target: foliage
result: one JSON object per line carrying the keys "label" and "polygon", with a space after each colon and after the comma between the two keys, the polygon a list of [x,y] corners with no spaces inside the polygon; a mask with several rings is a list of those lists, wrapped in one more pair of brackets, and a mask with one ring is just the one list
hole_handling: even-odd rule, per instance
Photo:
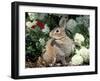
{"label": "foliage", "polygon": [[36,57],[36,56],[40,56],[42,52],[43,47],[44,49],[45,43],[44,45],[44,46],[43,46],[39,40],[40,38],[44,38],[44,41],[47,41],[48,35],[42,32],[40,28],[38,27],[37,27],[35,28],[33,29],[35,30],[31,29],[26,29],[26,39],[25,37],[26,41],[26,54],[31,54]]}

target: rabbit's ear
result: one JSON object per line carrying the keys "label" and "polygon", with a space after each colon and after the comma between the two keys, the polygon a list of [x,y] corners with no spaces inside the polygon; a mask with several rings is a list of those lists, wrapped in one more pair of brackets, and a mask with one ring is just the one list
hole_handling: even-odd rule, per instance
{"label": "rabbit's ear", "polygon": [[66,25],[66,24],[68,20],[68,16],[64,17],[66,16],[62,16],[62,17],[59,22],[59,26],[62,27],[64,27],[65,29]]}

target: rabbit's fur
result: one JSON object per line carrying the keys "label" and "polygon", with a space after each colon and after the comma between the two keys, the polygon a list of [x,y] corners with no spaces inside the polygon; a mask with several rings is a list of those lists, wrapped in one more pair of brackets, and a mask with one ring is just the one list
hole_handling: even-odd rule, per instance
{"label": "rabbit's fur", "polygon": [[71,40],[73,39],[71,39],[67,36],[65,32],[65,28],[63,27],[58,27],[56,28],[50,32],[50,37],[54,39],[55,39],[54,48],[57,54],[56,55],[56,61],[62,61],[60,62],[64,65],[66,65],[66,62],[65,57],[67,57],[68,58],[71,54],[72,51],[74,51],[74,46],[75,48],[74,42]]}
{"label": "rabbit's fur", "polygon": [[57,51],[54,49],[54,43],[53,45],[54,39],[49,39],[51,40],[48,40],[45,48],[45,52],[43,53],[41,57],[39,57],[38,61],[38,65],[40,66],[44,65],[42,66],[51,66],[55,64],[56,60],[56,54],[58,53],[54,53]]}

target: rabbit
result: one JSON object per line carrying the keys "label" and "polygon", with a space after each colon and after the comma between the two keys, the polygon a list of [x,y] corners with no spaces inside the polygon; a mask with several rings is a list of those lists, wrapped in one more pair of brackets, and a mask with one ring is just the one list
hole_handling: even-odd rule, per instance
{"label": "rabbit", "polygon": [[50,37],[54,39],[55,41],[53,47],[55,50],[56,55],[55,53],[56,57],[56,63],[58,61],[62,61],[60,62],[64,65],[67,65],[68,64],[65,58],[67,58],[68,59],[71,54],[72,51],[73,53],[75,45],[74,44],[73,40],[68,37],[65,32],[65,28],[63,27],[57,27],[53,29],[50,33]]}
{"label": "rabbit", "polygon": [[42,54],[41,61],[43,61],[44,62],[46,66],[53,66],[57,63],[55,62],[59,62],[60,61],[62,65],[68,65],[66,58],[68,59],[71,54],[72,51],[74,51],[74,47],[75,47],[73,40],[68,37],[65,32],[65,26],[64,26],[68,18],[62,17],[59,23],[59,27],[55,27],[49,34],[50,38],[51,37],[47,42],[45,49],[47,49],[44,51],[46,52]]}

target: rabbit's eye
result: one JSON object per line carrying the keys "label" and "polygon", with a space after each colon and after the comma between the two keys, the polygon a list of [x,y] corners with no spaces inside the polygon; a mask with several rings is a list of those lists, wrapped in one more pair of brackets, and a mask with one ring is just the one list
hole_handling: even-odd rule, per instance
{"label": "rabbit's eye", "polygon": [[59,30],[56,30],[56,32],[59,32]]}

